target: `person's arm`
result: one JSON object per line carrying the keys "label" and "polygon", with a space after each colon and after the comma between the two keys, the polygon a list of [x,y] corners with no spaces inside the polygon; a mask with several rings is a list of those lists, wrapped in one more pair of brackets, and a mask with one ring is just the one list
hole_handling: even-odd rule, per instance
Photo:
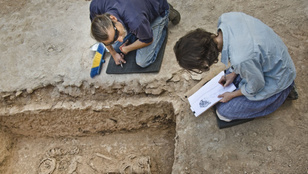
{"label": "person's arm", "polygon": [[[227,92],[218,96],[218,97],[222,97],[221,102],[227,102],[231,100],[233,98],[244,95],[247,97],[248,96],[253,96],[255,95],[264,88],[265,83],[264,76],[262,72],[262,67],[260,63],[258,61],[254,60],[247,60],[249,61],[245,61],[240,64],[236,65],[235,66],[234,72],[231,73],[227,75],[227,80],[224,82],[226,82],[224,86],[228,86],[233,81],[236,76],[236,73],[239,73],[244,82],[242,86],[237,90],[233,92]],[[220,83],[222,84],[225,79],[222,77],[219,82]]]}
{"label": "person's arm", "polygon": [[114,60],[116,65],[120,65],[122,63],[126,63],[126,61],[124,59],[124,55],[122,54],[117,53],[111,45],[110,46],[106,46],[112,56]]}
{"label": "person's arm", "polygon": [[225,79],[225,76],[222,76],[218,83],[225,87],[229,86],[234,80],[236,78],[237,74],[234,72],[227,74]]}
{"label": "person's arm", "polygon": [[[223,98],[219,101],[224,103],[229,101],[233,98],[243,95],[241,91],[239,90],[232,92],[227,92],[220,95],[217,97]],[[226,77],[224,76],[222,76],[218,83],[225,87],[229,86],[234,80],[236,78],[237,74],[234,72],[231,73],[226,75]]]}
{"label": "person's arm", "polygon": [[127,46],[125,42],[120,48],[121,52],[125,54],[129,53],[131,51],[146,47],[147,46],[151,45],[153,41],[153,32],[151,28],[151,25],[147,18],[143,17],[134,20],[141,20],[141,22],[136,22],[140,24],[138,26],[134,26],[135,28],[136,29],[132,29],[132,27],[130,32],[135,34],[138,39],[134,42],[128,45]]}
{"label": "person's arm", "polygon": [[[255,60],[249,60],[237,65],[236,65],[233,73],[239,73],[244,81],[243,85],[238,90],[231,92],[227,92],[218,96],[222,98],[219,102],[227,102],[236,97],[244,95],[247,97],[248,96],[253,96],[258,93],[258,92],[264,88],[265,83],[263,74],[261,70],[261,66],[258,61],[257,63]],[[228,75],[227,77],[227,83],[228,81]]]}
{"label": "person's arm", "polygon": [[218,97],[223,98],[219,101],[224,103],[227,102],[236,97],[241,96],[243,95],[241,91],[242,90],[235,90],[237,91],[230,92],[226,92],[218,96]]}
{"label": "person's arm", "polygon": [[148,43],[141,42],[139,39],[137,40],[133,43],[129,45],[124,44],[121,46],[120,47],[121,52],[125,54],[129,53],[131,51],[139,49],[147,46],[151,44],[152,44],[153,41]]}
{"label": "person's arm", "polygon": [[[263,90],[265,86],[265,82],[264,75],[262,70],[262,66],[259,61],[258,61],[254,59],[252,60],[248,60],[243,62],[236,67],[235,67],[234,71],[239,74],[243,80],[243,83],[241,83],[240,89],[243,95],[244,95],[247,97],[253,97]],[[238,73],[237,71],[238,69]]]}

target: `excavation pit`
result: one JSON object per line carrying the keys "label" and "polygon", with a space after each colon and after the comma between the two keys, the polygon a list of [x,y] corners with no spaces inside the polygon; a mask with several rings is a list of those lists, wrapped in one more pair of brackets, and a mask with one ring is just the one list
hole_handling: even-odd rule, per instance
{"label": "excavation pit", "polygon": [[22,112],[9,115],[0,116],[1,135],[0,151],[2,155],[0,159],[0,173],[7,173],[22,174],[29,173],[48,174],[117,173],[171,173],[174,159],[174,148],[175,126],[174,110],[172,104],[168,102],[156,102],[148,104],[143,104],[135,106],[130,104],[125,106],[117,105],[105,107],[101,109],[93,109],[89,108],[81,109],[56,109]]}

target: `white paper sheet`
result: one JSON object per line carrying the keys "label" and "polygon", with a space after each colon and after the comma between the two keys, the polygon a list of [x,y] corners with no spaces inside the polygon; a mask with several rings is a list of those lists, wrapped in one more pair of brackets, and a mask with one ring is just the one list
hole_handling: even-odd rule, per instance
{"label": "white paper sheet", "polygon": [[105,47],[106,51],[109,52],[109,51],[105,46],[104,44],[100,43],[95,43],[97,44],[93,44],[90,48],[91,51],[97,51],[99,44],[100,44],[104,45],[102,46]]}
{"label": "white paper sheet", "polygon": [[197,117],[211,107],[218,102],[221,98],[218,98],[218,95],[222,94],[226,92],[231,92],[235,90],[236,88],[233,83],[226,87],[224,87],[220,84],[218,82],[223,75],[224,75],[224,71],[222,71],[212,79],[208,82],[192,95],[188,98],[189,104],[190,102],[191,110],[195,113],[193,114]]}

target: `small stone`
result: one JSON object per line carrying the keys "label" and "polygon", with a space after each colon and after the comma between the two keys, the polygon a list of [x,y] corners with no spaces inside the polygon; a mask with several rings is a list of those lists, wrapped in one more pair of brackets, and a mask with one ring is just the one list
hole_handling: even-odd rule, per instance
{"label": "small stone", "polygon": [[268,146],[267,149],[270,153],[273,149],[272,146]]}
{"label": "small stone", "polygon": [[235,137],[238,137],[242,135],[240,132],[237,132],[235,135]]}
{"label": "small stone", "polygon": [[17,97],[22,94],[22,91],[17,91],[15,95]]}
{"label": "small stone", "polygon": [[175,77],[174,75],[170,81],[175,82],[179,82],[180,81],[180,77],[177,75],[175,75]]}
{"label": "small stone", "polygon": [[27,93],[29,94],[33,93],[33,89],[27,89]]}
{"label": "small stone", "polygon": [[202,74],[191,74],[191,78],[194,80],[200,81],[202,78],[203,77]]}
{"label": "small stone", "polygon": [[5,98],[11,96],[9,95],[11,94],[6,94],[1,97]]}
{"label": "small stone", "polygon": [[187,81],[191,80],[190,79],[190,75],[187,73],[183,73],[182,75],[182,79],[183,78]]}
{"label": "small stone", "polygon": [[52,52],[55,51],[55,47],[56,46],[53,45],[49,46],[47,50],[48,52]]}

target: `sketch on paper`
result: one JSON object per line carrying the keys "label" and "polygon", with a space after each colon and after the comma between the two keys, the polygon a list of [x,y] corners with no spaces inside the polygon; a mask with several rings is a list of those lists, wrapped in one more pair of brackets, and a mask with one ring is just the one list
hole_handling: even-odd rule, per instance
{"label": "sketch on paper", "polygon": [[218,82],[223,75],[224,75],[224,71],[222,71],[208,82],[204,85],[202,87],[189,97],[188,96],[188,100],[189,102],[191,107],[190,107],[196,117],[197,117],[217,103],[221,99],[217,96],[226,92],[231,92],[237,88],[235,87],[233,83],[226,87],[224,87],[220,84]]}
{"label": "sketch on paper", "polygon": [[202,99],[199,103],[200,108],[202,108],[206,107],[211,104],[211,102],[205,99]]}

